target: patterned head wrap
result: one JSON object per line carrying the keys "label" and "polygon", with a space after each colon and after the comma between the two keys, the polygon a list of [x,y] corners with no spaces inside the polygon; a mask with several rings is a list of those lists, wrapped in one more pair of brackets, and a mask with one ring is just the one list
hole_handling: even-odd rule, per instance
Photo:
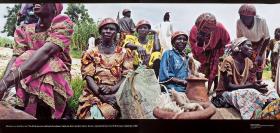
{"label": "patterned head wrap", "polygon": [[238,11],[240,15],[249,16],[256,16],[256,9],[254,5],[248,4],[243,4],[239,9],[239,11]]}
{"label": "patterned head wrap", "polygon": [[216,19],[214,15],[210,13],[204,13],[200,15],[196,20],[195,24],[198,30],[202,29],[204,27],[212,27],[216,26]]}
{"label": "patterned head wrap", "polygon": [[171,42],[174,42],[174,39],[180,35],[184,35],[187,39],[187,41],[189,37],[188,36],[185,32],[181,31],[177,31],[173,33],[171,37]]}
{"label": "patterned head wrap", "polygon": [[98,28],[99,33],[101,33],[101,31],[102,27],[103,27],[108,24],[114,24],[117,28],[117,32],[119,32],[119,25],[118,24],[114,19],[110,18],[106,18],[104,19],[99,23]]}
{"label": "patterned head wrap", "polygon": [[242,43],[248,40],[249,39],[245,37],[241,37],[236,39],[232,42],[231,47],[231,48],[229,52],[232,53],[239,52],[240,51],[240,47]]}
{"label": "patterned head wrap", "polygon": [[137,23],[136,27],[136,32],[141,25],[147,25],[149,29],[151,29],[151,25],[149,21],[145,20],[141,20]]}

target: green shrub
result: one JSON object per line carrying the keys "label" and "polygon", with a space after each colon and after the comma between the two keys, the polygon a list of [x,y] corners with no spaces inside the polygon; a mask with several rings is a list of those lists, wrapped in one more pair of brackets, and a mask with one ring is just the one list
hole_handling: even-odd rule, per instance
{"label": "green shrub", "polygon": [[12,39],[5,37],[0,37],[0,47],[7,47],[12,48],[14,41]]}
{"label": "green shrub", "polygon": [[76,77],[72,79],[71,82],[71,86],[74,93],[73,97],[70,99],[69,104],[70,108],[72,108],[76,113],[76,111],[78,107],[79,98],[82,94],[82,92],[86,84],[86,82],[81,79],[83,78],[77,77]]}
{"label": "green shrub", "polygon": [[70,54],[72,58],[76,58],[80,59],[82,55],[82,52],[84,51],[79,50],[76,48],[71,48],[70,53]]}
{"label": "green shrub", "polygon": [[265,68],[266,71],[271,71],[271,63],[269,63]]}

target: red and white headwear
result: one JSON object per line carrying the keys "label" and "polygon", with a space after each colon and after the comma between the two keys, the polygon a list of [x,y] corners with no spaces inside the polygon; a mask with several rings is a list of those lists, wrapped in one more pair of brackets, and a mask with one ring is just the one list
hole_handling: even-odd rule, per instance
{"label": "red and white headwear", "polygon": [[145,20],[141,20],[137,23],[136,28],[136,32],[138,28],[142,25],[146,25],[150,28],[148,29],[151,29],[151,23],[150,25],[149,21]]}
{"label": "red and white headwear", "polygon": [[214,15],[210,13],[204,13],[200,15],[196,20],[195,24],[198,30],[199,30],[204,27],[206,26],[207,27],[212,27],[216,26],[216,19]]}
{"label": "red and white headwear", "polygon": [[256,9],[254,5],[248,4],[243,4],[239,9],[239,11],[238,11],[240,15],[249,16],[256,16]]}
{"label": "red and white headwear", "polygon": [[101,32],[101,28],[106,25],[109,24],[115,24],[117,28],[117,31],[119,31],[119,25],[118,24],[114,19],[110,18],[106,18],[104,19],[99,23],[98,28],[99,34]]}
{"label": "red and white headwear", "polygon": [[242,43],[248,40],[249,39],[245,37],[241,37],[239,38],[238,38],[233,41],[232,42],[230,46],[231,46],[231,52],[236,52],[240,51],[240,48],[239,48]]}
{"label": "red and white headwear", "polygon": [[173,42],[175,38],[179,36],[180,35],[184,35],[187,39],[188,41],[188,36],[185,32],[181,31],[177,31],[173,33],[171,37],[171,42]]}

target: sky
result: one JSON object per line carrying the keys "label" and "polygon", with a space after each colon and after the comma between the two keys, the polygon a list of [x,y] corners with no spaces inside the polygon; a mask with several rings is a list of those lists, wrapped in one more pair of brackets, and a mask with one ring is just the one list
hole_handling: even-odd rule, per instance
{"label": "sky", "polygon": [[[120,13],[120,17],[122,17],[121,11],[125,8],[132,10],[131,16],[135,23],[136,24],[139,20],[144,19],[149,20],[153,27],[163,21],[163,16],[166,11],[170,12],[170,19],[173,24],[174,32],[179,30],[188,33],[191,28],[194,24],[197,17],[202,13],[209,12],[215,15],[218,22],[220,22],[225,26],[228,31],[230,35],[232,40],[236,37],[236,22],[239,18],[238,10],[241,4],[232,4],[204,3],[200,4],[182,3],[175,4],[153,3],[132,3],[134,4],[126,3],[108,3],[104,4],[96,3],[85,3],[85,7],[87,8],[90,15],[95,21],[101,20],[103,18],[109,17],[116,18],[119,11]],[[280,4],[254,4],[256,7],[258,15],[266,19],[270,34],[272,39],[274,36],[274,29],[280,26],[280,17],[276,17],[277,13],[280,8]],[[5,23],[4,14],[7,14],[6,10],[1,12],[0,13],[0,30],[2,31]],[[7,6],[11,6],[14,4],[0,4],[0,9],[3,9]],[[0,36],[5,36],[5,34],[0,33]],[[66,4],[64,4],[64,12],[66,8]]]}

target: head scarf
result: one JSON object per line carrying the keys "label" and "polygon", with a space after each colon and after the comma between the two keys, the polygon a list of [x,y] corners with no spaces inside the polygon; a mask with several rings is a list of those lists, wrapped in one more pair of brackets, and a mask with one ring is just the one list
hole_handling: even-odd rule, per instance
{"label": "head scarf", "polygon": [[199,30],[206,26],[207,27],[212,27],[216,25],[216,19],[214,15],[210,13],[204,13],[200,15],[196,20],[195,24],[198,30]]}
{"label": "head scarf", "polygon": [[236,39],[232,42],[231,47],[231,48],[229,52],[232,54],[233,53],[239,52],[240,51],[240,47],[242,43],[248,40],[249,39],[245,37],[241,37]]}
{"label": "head scarf", "polygon": [[243,4],[239,9],[239,13],[240,15],[249,16],[256,16],[256,7],[255,9],[254,5],[248,4]]}
{"label": "head scarf", "polygon": [[151,25],[149,21],[145,20],[141,20],[137,23],[136,27],[136,32],[141,25],[147,25],[149,29],[151,29]]}
{"label": "head scarf", "polygon": [[124,13],[131,12],[131,10],[129,9],[124,9],[122,13],[124,15],[126,14]]}
{"label": "head scarf", "polygon": [[274,34],[275,34],[280,31],[280,27],[278,27],[277,29],[276,27]]}
{"label": "head scarf", "polygon": [[184,35],[187,39],[188,41],[189,38],[187,34],[185,32],[181,31],[177,31],[173,33],[171,37],[171,42],[173,43],[175,38],[179,36],[180,35]]}
{"label": "head scarf", "polygon": [[171,37],[171,41],[173,50],[177,51],[179,53],[183,52],[181,53],[184,54],[186,56],[187,55],[189,51],[187,50],[191,49],[189,47],[189,43],[186,44],[186,46],[183,51],[179,52],[174,46],[175,45],[174,42],[175,38],[179,36],[180,35],[184,35],[187,39],[188,41],[189,38],[187,34],[185,32],[181,31],[176,31],[175,33],[174,31]]}
{"label": "head scarf", "polygon": [[117,22],[112,18],[106,18],[104,19],[99,23],[98,28],[99,33],[101,33],[101,31],[102,27],[103,27],[108,24],[114,24],[117,28],[117,32],[119,32],[119,26]]}

